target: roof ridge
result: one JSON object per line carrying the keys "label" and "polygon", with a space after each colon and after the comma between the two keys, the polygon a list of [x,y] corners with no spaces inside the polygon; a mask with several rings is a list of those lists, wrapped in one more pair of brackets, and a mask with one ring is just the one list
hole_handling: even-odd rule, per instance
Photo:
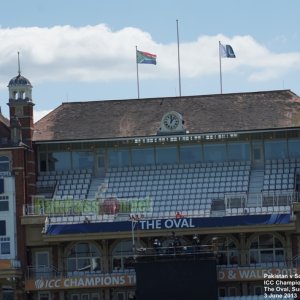
{"label": "roof ridge", "polygon": [[151,101],[159,101],[171,99],[199,98],[216,97],[220,97],[236,95],[236,96],[241,95],[260,94],[273,93],[277,93],[288,92],[298,97],[298,95],[293,92],[289,89],[283,89],[281,90],[274,90],[247,92],[222,93],[212,94],[196,95],[174,96],[157,97],[141,98],[133,98],[113,99],[93,100],[71,101],[66,102],[62,102],[62,105],[77,104],[77,105],[89,102],[90,103],[116,102],[125,101],[146,101],[144,100]]}

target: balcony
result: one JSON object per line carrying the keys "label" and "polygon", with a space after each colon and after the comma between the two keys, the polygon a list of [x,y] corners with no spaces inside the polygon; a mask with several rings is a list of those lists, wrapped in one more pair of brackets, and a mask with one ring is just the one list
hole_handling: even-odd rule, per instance
{"label": "balcony", "polygon": [[22,274],[20,261],[11,259],[0,259],[0,278],[4,279],[17,278],[21,278]]}

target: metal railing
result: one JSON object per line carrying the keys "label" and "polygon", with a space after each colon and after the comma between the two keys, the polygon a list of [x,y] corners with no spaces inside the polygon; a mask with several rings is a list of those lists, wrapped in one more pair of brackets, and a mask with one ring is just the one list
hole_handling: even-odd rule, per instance
{"label": "metal railing", "polygon": [[[164,207],[160,205],[160,212],[154,211],[157,204],[162,204],[158,201],[154,201],[141,204],[141,212],[137,211],[136,199],[133,199],[134,204],[131,208],[131,200],[114,199],[78,200],[64,200],[46,199],[43,197],[35,196],[32,204],[25,204],[23,207],[23,216],[44,216],[49,218],[52,223],[70,223],[83,222],[86,217],[91,222],[106,222],[130,220],[130,215],[135,214],[141,215],[143,219],[164,218],[174,218],[175,212],[167,211]],[[226,207],[225,210],[215,211],[208,209],[204,210],[200,209],[196,209],[194,204],[193,209],[183,212],[184,217],[192,217],[229,216],[245,214],[286,213],[292,213],[292,204],[299,201],[299,193],[294,191],[274,191],[274,192],[251,194],[251,205],[246,202],[242,203],[243,207]],[[224,200],[234,196],[225,194]],[[242,196],[247,200],[248,194]],[[174,203],[174,208],[176,211],[176,203]]]}

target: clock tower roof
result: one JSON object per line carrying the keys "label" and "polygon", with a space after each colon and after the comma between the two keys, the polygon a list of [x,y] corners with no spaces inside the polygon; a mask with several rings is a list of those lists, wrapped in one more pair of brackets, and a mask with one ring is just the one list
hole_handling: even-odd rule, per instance
{"label": "clock tower roof", "polygon": [[26,86],[31,86],[31,84],[29,80],[20,74],[19,74],[13,78],[9,81],[8,87],[19,85]]}

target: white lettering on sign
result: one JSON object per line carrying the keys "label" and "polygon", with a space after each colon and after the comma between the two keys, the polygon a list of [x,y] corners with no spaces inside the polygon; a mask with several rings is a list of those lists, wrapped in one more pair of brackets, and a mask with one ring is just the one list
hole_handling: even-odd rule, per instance
{"label": "white lettering on sign", "polygon": [[55,289],[70,288],[91,287],[104,286],[102,287],[109,286],[123,286],[127,284],[131,285],[135,285],[135,275],[99,275],[101,276],[88,277],[90,276],[84,277],[80,277],[53,279],[37,279],[34,284],[36,289],[40,290],[41,289]]}
{"label": "white lettering on sign", "polygon": [[256,269],[250,268],[244,269],[240,269],[236,268],[238,269],[220,269],[218,272],[218,278],[220,281],[233,280],[246,280],[259,279],[259,280],[267,278],[268,279],[285,278],[283,279],[290,278],[287,276],[291,276],[291,278],[296,278],[298,270],[299,269],[293,268],[284,268]]}
{"label": "white lettering on sign", "polygon": [[191,218],[179,218],[177,219],[167,219],[163,220],[159,219],[155,220],[141,220],[139,221],[142,230],[152,230],[166,228],[164,229],[179,228],[194,228],[195,226],[193,223],[193,219]]}

